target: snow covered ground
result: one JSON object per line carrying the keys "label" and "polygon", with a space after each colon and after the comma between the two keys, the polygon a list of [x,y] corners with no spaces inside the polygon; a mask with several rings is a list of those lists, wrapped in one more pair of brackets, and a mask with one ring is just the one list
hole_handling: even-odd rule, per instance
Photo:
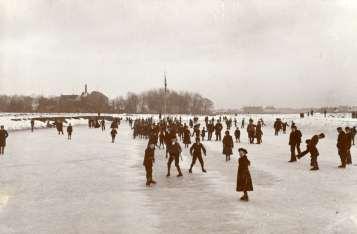
{"label": "snow covered ground", "polygon": [[[251,115],[253,119],[263,118],[268,125],[264,128],[263,145],[247,145],[246,132],[242,131],[242,143],[235,147],[235,154],[231,162],[225,163],[220,142],[204,142],[209,154],[205,159],[208,174],[201,174],[197,164],[193,174],[187,174],[191,158],[185,148],[182,165],[184,178],[166,178],[166,162],[163,151],[157,150],[154,177],[159,184],[150,188],[145,188],[145,172],[142,166],[143,153],[147,142],[143,140],[133,140],[127,123],[122,122],[116,144],[110,144],[109,131],[104,132],[78,125],[74,129],[73,141],[69,141],[64,137],[58,136],[54,129],[37,130],[33,133],[26,131],[10,132],[6,154],[0,161],[0,233],[47,233],[188,233],[357,233],[357,163],[344,170],[337,169],[339,160],[335,146],[337,126],[355,126],[357,122],[348,116],[324,118],[318,114],[311,118],[299,119],[297,115],[283,115],[287,122],[294,120],[303,132],[304,138],[323,131],[328,136],[317,145],[320,151],[319,163],[321,171],[315,172],[309,171],[309,157],[304,158],[295,164],[288,164],[289,157],[288,135],[273,136],[272,123],[275,118],[283,116],[268,115],[258,116]],[[251,171],[255,191],[250,194],[250,203],[243,203],[239,201],[241,194],[235,193],[235,184],[237,168],[237,147],[247,147],[252,164]],[[353,146],[352,157],[356,163],[357,146]],[[171,172],[175,176],[175,167]],[[240,121],[242,116],[236,116]]]}

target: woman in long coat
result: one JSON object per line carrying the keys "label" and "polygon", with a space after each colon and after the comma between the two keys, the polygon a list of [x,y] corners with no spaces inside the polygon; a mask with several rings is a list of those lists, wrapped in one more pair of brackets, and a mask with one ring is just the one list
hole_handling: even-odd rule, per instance
{"label": "woman in long coat", "polygon": [[248,191],[253,191],[253,186],[251,176],[249,170],[250,162],[247,157],[247,153],[248,153],[246,149],[241,148],[238,150],[240,156],[239,161],[237,177],[237,182],[236,191],[238,192],[242,192],[245,194],[241,198],[242,201],[249,201],[248,195]]}
{"label": "woman in long coat", "polygon": [[226,161],[230,161],[230,155],[234,154],[233,153],[233,149],[234,145],[232,136],[229,133],[229,131],[227,131],[226,130],[225,135],[222,142],[223,142],[223,153],[226,157]]}

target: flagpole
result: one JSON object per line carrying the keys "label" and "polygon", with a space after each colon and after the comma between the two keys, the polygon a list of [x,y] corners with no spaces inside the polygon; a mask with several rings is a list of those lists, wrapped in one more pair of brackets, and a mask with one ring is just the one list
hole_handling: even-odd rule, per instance
{"label": "flagpole", "polygon": [[166,72],[164,72],[164,119],[166,119],[166,114],[167,108],[166,104],[167,105],[166,101],[167,95],[167,83]]}

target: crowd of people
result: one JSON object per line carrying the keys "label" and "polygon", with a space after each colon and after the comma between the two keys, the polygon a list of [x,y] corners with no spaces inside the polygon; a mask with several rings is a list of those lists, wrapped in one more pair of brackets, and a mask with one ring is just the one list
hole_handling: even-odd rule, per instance
{"label": "crowd of people", "polygon": [[[238,120],[222,116],[217,118],[205,117],[202,123],[197,117],[189,119],[186,123],[181,117],[175,118],[165,118],[155,122],[153,118],[125,118],[132,130],[134,139],[146,139],[148,143],[145,151],[143,164],[146,171],[146,185],[149,186],[156,183],[153,178],[153,165],[155,161],[155,149],[164,149],[167,160],[167,177],[171,177],[171,167],[173,162],[177,171],[177,177],[182,177],[183,173],[180,166],[180,162],[182,150],[180,142],[188,149],[192,159],[188,173],[193,173],[193,169],[198,159],[203,174],[207,172],[203,158],[207,153],[204,142],[216,141],[222,143],[222,152],[225,157],[226,162],[230,162],[235,144],[241,143],[241,130],[246,128],[247,135],[249,144],[263,144],[263,128],[265,125],[263,119],[259,119],[255,124],[253,119],[249,119],[247,126],[245,119],[242,119],[240,129],[238,125]],[[288,142],[290,149],[290,164],[310,153],[311,165],[310,170],[315,171],[319,170],[318,160],[319,152],[317,146],[320,140],[326,138],[324,133],[317,134],[306,140],[306,149],[302,151],[301,146],[303,134],[293,121],[289,124],[277,118],[273,125],[274,135],[278,136],[281,131],[285,135],[289,126],[291,129]],[[341,163],[337,168],[346,168],[346,166],[352,164],[351,147],[355,144],[356,127],[337,128],[338,133],[337,142],[337,149]],[[247,149],[238,148],[239,155],[236,190],[243,193],[241,200],[248,201],[248,192],[253,190],[253,184],[249,170],[250,162],[247,157],[248,153]],[[88,128],[98,128],[105,132],[106,128],[106,122],[104,118],[97,117],[88,120]],[[0,126],[0,155],[3,155],[6,145],[6,141],[9,135],[4,126]],[[110,126],[111,129],[110,133],[112,141],[114,144],[122,118],[114,118]],[[64,135],[64,120],[56,120],[51,126],[55,127],[59,135]],[[73,127],[70,122],[67,126],[67,134],[68,140],[72,140]],[[35,122],[31,119],[31,131],[34,131]],[[233,126],[235,127],[233,137],[230,133]],[[192,144],[191,138],[195,138]]]}

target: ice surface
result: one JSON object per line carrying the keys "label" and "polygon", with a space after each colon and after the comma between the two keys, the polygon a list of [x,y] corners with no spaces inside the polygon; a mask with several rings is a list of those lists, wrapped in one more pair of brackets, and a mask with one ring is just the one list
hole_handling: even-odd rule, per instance
{"label": "ice surface", "polygon": [[[167,179],[164,151],[157,150],[154,177],[159,184],[150,188],[145,188],[145,172],[142,166],[143,153],[147,142],[143,140],[133,140],[127,123],[123,122],[119,129],[119,133],[116,144],[111,144],[109,131],[103,132],[83,126],[75,126],[72,142],[58,135],[54,129],[10,132],[6,154],[0,161],[0,233],[8,234],[15,233],[135,233],[306,233],[357,233],[357,166],[353,165],[344,170],[336,169],[339,161],[336,149],[336,126],[356,126],[356,121],[347,116],[326,119],[319,115],[311,118],[299,119],[297,115],[286,115],[282,117],[288,121],[294,120],[301,129],[305,138],[321,131],[327,133],[327,138],[321,141],[318,146],[320,153],[319,162],[321,171],[309,172],[309,157],[304,158],[295,164],[288,164],[289,157],[288,135],[273,136],[272,123],[277,116],[273,115],[262,115],[268,125],[264,128],[263,145],[248,145],[246,131],[242,131],[242,143],[238,146],[247,148],[252,165],[251,170],[255,192],[250,193],[250,203],[243,203],[239,201],[241,194],[235,192],[235,184],[237,168],[237,145],[231,162],[226,163],[222,154],[222,145],[218,142],[204,142],[209,154],[205,159],[208,174],[202,174],[197,164],[192,175],[187,173],[191,159],[186,148],[184,152],[182,166],[185,176],[179,179],[175,177],[176,169],[172,167],[172,177]],[[352,158],[357,154],[356,145],[352,150]],[[260,115],[252,115],[252,119],[259,119]]]}

